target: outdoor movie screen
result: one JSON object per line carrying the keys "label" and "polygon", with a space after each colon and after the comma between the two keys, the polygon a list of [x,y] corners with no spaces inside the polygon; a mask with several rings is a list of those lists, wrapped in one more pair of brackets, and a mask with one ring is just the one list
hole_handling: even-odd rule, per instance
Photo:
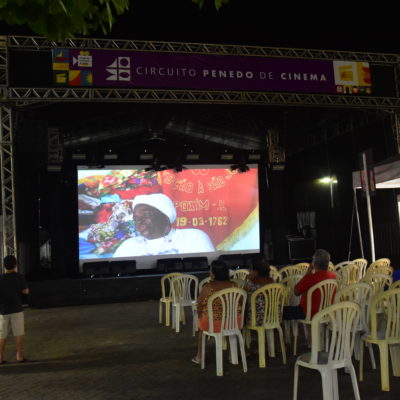
{"label": "outdoor movie screen", "polygon": [[241,173],[219,166],[211,166],[191,167],[178,173],[168,169],[160,172],[146,171],[143,167],[132,166],[128,167],[107,167],[103,169],[78,168],[79,260],[126,258],[146,256],[196,254],[201,253],[260,252],[258,170],[256,166],[250,166],[249,172]]}

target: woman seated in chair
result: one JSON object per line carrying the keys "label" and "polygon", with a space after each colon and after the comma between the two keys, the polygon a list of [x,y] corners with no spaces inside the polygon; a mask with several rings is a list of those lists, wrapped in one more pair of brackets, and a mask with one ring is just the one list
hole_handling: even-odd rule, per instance
{"label": "woman seated in chair", "polygon": [[[249,323],[251,322],[251,295],[258,289],[265,285],[269,284],[274,283],[273,279],[269,276],[270,272],[269,263],[265,258],[260,257],[256,257],[252,259],[247,282],[244,288],[248,293],[248,298],[246,314],[246,322]],[[265,303],[264,305],[264,298],[260,296],[256,300],[256,324],[261,325],[263,321]]]}
{"label": "woman seated in chair", "polygon": [[[202,331],[207,331],[209,328],[209,323],[207,307],[208,299],[215,293],[221,290],[233,287],[238,287],[235,283],[229,280],[229,268],[222,260],[216,260],[211,263],[210,274],[211,279],[210,282],[204,285],[197,299],[198,325],[199,330],[198,335],[198,347],[196,356],[191,359],[195,364],[200,364],[201,360],[201,343]],[[221,327],[222,309],[222,304],[215,302],[213,311],[214,315],[214,331],[216,332],[220,331]]]}

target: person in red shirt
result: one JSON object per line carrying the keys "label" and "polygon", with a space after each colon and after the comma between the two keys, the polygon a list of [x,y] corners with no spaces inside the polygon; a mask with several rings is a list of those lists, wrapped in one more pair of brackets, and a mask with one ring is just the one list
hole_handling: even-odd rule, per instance
{"label": "person in red shirt", "polygon": [[[303,277],[297,284],[294,289],[296,295],[301,295],[300,304],[299,306],[285,306],[283,312],[283,319],[287,320],[294,319],[304,319],[306,316],[308,307],[307,300],[307,293],[310,288],[321,281],[328,279],[336,279],[336,274],[328,270],[328,267],[330,259],[330,253],[323,249],[317,249],[313,255],[312,260],[306,273]],[[320,294],[318,290],[312,295],[311,314],[311,319],[319,309],[320,301]]]}

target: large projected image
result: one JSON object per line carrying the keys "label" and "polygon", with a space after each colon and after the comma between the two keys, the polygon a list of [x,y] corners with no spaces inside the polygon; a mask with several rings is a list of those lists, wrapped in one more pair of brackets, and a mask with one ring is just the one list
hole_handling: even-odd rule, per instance
{"label": "large projected image", "polygon": [[144,256],[191,254],[217,252],[259,252],[258,170],[252,165],[247,173],[241,173],[220,167],[193,167],[178,173],[168,170],[159,172],[147,171],[142,167],[122,167],[96,170],[79,167],[78,172],[79,259],[86,260],[104,258],[130,258]]}

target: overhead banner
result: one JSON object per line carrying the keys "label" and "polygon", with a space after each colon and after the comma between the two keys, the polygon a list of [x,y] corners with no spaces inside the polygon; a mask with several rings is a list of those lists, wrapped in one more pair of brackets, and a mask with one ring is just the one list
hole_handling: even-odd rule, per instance
{"label": "overhead banner", "polygon": [[371,94],[370,63],[361,62],[275,58],[244,56],[222,56],[218,55],[108,50],[90,50],[57,48],[52,50],[53,83],[58,86],[80,86],[133,88],[183,89],[282,92],[334,94]]}

